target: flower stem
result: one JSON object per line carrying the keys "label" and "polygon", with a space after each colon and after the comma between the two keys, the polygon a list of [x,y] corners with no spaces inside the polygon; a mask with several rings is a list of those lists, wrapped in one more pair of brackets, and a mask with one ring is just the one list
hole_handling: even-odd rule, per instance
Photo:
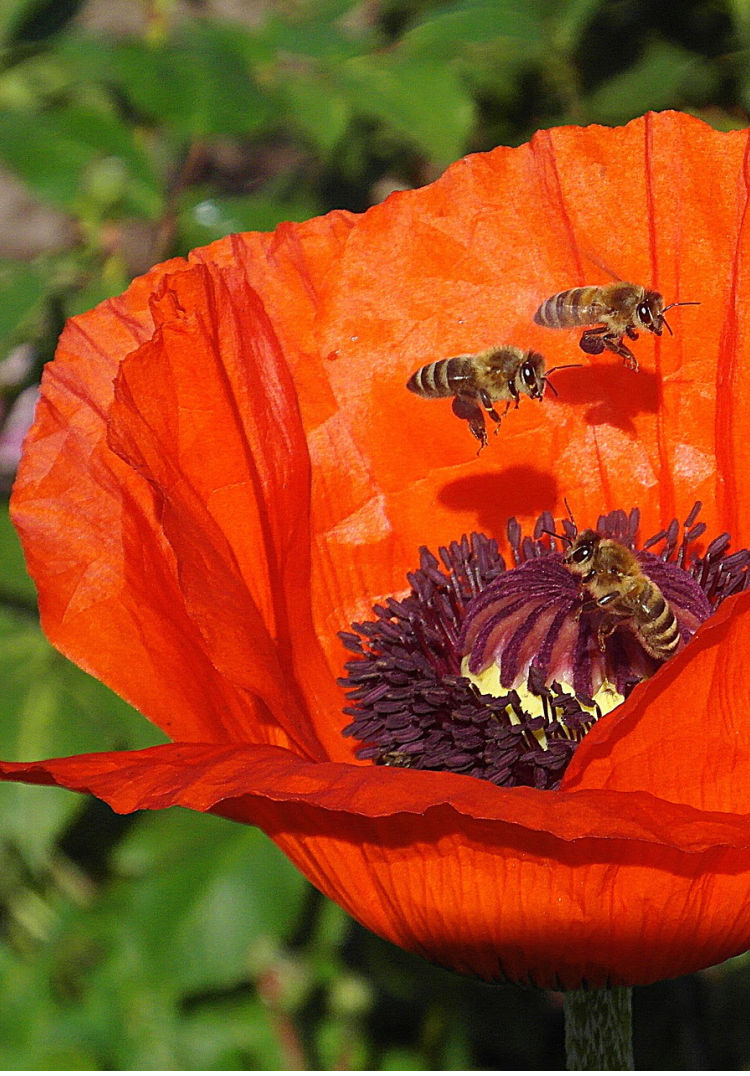
{"label": "flower stem", "polygon": [[632,1043],[632,987],[616,987],[600,989],[585,989],[566,992],[564,998],[566,1058],[568,1070],[630,1070],[634,1069]]}

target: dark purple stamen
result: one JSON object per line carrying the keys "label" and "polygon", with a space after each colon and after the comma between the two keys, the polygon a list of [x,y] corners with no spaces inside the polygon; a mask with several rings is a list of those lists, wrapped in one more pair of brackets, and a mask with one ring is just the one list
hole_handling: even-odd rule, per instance
{"label": "dark purple stamen", "polygon": [[[625,696],[661,664],[647,654],[626,622],[617,625],[603,646],[596,632],[604,611],[585,599],[580,582],[563,563],[564,551],[576,537],[573,521],[562,521],[563,542],[555,537],[554,519],[544,512],[529,538],[514,519],[508,522],[508,535],[515,567],[507,570],[495,540],[476,533],[439,550],[440,560],[422,548],[419,568],[408,576],[410,594],[373,607],[376,618],[339,635],[354,657],[346,662],[347,676],[341,680],[350,701],[345,711],[353,719],[343,732],[363,742],[357,756],[383,765],[452,771],[482,778],[504,786],[525,785],[545,789],[557,787],[579,741],[601,714],[593,696],[605,681]],[[646,542],[637,555],[644,572],[661,591],[678,619],[682,647],[724,598],[750,586],[750,551],[743,550],[728,556],[729,536],[720,535],[699,558],[692,548],[706,528],[695,521],[701,506],[697,504],[681,528],[676,521]],[[639,514],[635,509],[629,515],[619,510],[599,519],[596,530],[635,551]],[[500,694],[484,694],[462,671],[465,658],[472,675],[496,664],[500,673]]]}

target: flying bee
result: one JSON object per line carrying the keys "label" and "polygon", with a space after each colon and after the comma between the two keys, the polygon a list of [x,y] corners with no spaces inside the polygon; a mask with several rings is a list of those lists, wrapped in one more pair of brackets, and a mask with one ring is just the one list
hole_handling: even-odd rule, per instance
{"label": "flying bee", "polygon": [[[471,432],[480,442],[480,452],[488,443],[483,407],[498,429],[512,402],[518,407],[521,395],[526,395],[533,399],[542,399],[547,383],[556,395],[556,391],[549,380],[549,374],[562,367],[545,372],[545,359],[540,353],[507,345],[497,345],[475,354],[466,354],[435,361],[421,367],[410,377],[406,387],[411,391],[425,398],[454,397],[452,408],[456,416],[467,421]],[[502,415],[495,410],[493,403],[505,401],[505,408]]]}
{"label": "flying bee", "polygon": [[647,654],[659,661],[665,661],[675,653],[681,641],[681,633],[674,613],[658,586],[648,577],[634,553],[624,545],[612,539],[604,538],[595,530],[583,530],[573,539],[564,539],[570,542],[570,548],[562,560],[571,573],[579,577],[584,591],[605,614],[598,628],[597,634],[600,651],[604,651],[606,637],[614,632],[619,623],[625,622]]}
{"label": "flying bee", "polygon": [[638,371],[638,362],[630,349],[623,341],[623,336],[636,341],[639,331],[647,331],[661,337],[664,325],[672,336],[672,331],[664,316],[667,311],[675,306],[700,304],[685,302],[675,302],[666,306],[660,293],[632,283],[617,281],[610,284],[578,287],[558,293],[543,302],[534,315],[535,323],[550,328],[565,328],[592,325],[600,327],[586,329],[580,340],[580,348],[588,354],[597,355],[607,349],[621,356],[627,368]]}

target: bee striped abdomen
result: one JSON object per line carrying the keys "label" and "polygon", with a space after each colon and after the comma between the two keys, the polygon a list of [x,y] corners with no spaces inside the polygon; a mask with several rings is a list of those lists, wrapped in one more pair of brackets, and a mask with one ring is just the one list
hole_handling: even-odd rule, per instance
{"label": "bee striped abdomen", "polygon": [[407,383],[407,389],[421,396],[430,398],[451,396],[461,392],[463,387],[467,382],[467,373],[460,357],[455,357],[436,361],[420,368],[412,375]]}
{"label": "bee striped abdomen", "polygon": [[678,623],[673,611],[656,585],[649,581],[640,598],[634,618],[637,624],[640,642],[648,654],[659,660],[666,660],[675,653],[680,643],[681,635]]}
{"label": "bee striped abdomen", "polygon": [[583,286],[558,293],[543,302],[534,315],[534,321],[538,324],[551,328],[559,328],[588,325],[598,321],[601,313],[601,304],[597,302],[598,288],[591,286]]}

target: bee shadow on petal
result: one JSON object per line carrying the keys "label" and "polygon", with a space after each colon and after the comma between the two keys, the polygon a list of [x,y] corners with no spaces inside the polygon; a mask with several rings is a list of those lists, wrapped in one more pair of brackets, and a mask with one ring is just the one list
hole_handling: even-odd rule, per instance
{"label": "bee shadow on petal", "polygon": [[661,382],[656,374],[642,368],[636,373],[619,364],[593,365],[564,370],[555,375],[555,387],[564,403],[575,406],[588,406],[582,418],[589,426],[610,425],[616,427],[631,435],[637,436],[633,420],[640,413],[657,413],[661,402]]}
{"label": "bee shadow on petal", "polygon": [[512,516],[531,517],[537,516],[547,509],[559,499],[558,483],[554,475],[530,466],[512,466],[500,472],[489,472],[464,476],[446,484],[439,492],[439,501],[450,509],[460,512],[476,512],[478,529],[486,533],[500,535],[505,533],[508,518]]}

